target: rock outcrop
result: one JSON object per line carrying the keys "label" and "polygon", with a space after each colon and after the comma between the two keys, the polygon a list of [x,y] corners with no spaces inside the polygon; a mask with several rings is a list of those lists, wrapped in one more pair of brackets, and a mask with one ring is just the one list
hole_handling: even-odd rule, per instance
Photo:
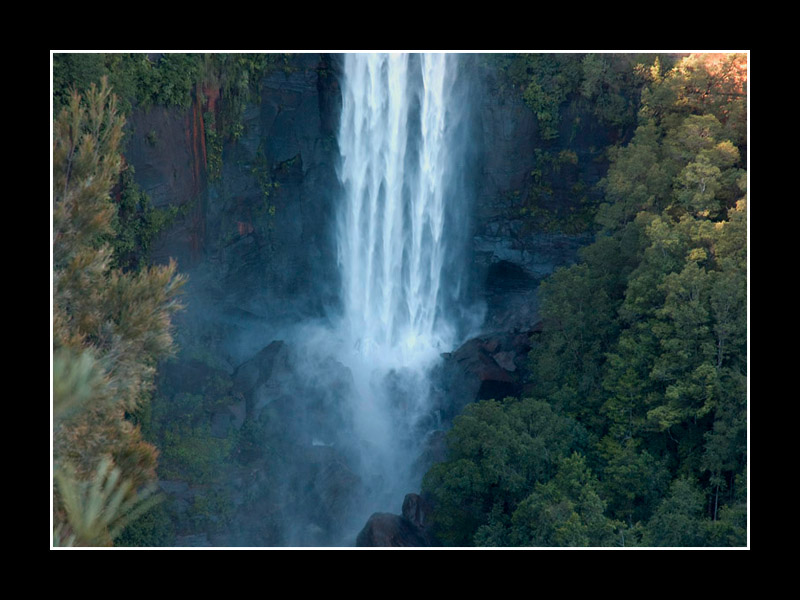
{"label": "rock outcrop", "polygon": [[477,400],[494,399],[500,400],[508,396],[517,396],[523,391],[524,375],[527,371],[527,354],[530,349],[530,337],[534,326],[522,331],[514,330],[471,339],[453,352],[444,355],[444,361],[435,376],[436,388],[439,393],[440,412],[443,424],[447,425],[461,412],[466,405]]}
{"label": "rock outcrop", "polygon": [[427,507],[423,499],[418,494],[407,494],[403,503],[402,516],[389,513],[376,513],[371,516],[357,537],[356,547],[428,547],[436,545],[434,539],[425,528],[425,519]]}

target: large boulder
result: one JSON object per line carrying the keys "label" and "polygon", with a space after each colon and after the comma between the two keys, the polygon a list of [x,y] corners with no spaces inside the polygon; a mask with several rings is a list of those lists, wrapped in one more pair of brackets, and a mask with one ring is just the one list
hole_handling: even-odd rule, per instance
{"label": "large boulder", "polygon": [[356,547],[427,547],[435,545],[435,541],[425,528],[425,517],[427,508],[421,497],[416,494],[407,494],[404,500],[402,516],[389,513],[374,513],[356,538]]}
{"label": "large boulder", "polygon": [[433,374],[436,396],[442,427],[447,428],[467,404],[480,400],[495,399],[499,400],[508,396],[520,396],[525,390],[528,368],[528,354],[531,348],[530,337],[541,326],[539,322],[524,328],[486,335],[471,339],[454,351],[443,355],[443,361]]}

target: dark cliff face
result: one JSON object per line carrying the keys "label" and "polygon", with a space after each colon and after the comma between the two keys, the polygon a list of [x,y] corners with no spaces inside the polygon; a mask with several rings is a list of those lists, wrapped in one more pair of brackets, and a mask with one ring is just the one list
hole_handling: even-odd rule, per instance
{"label": "dark cliff face", "polygon": [[338,185],[335,169],[337,153],[335,138],[336,122],[330,113],[336,110],[336,79],[331,73],[331,60],[310,54],[297,57],[291,73],[275,72],[261,82],[261,105],[250,107],[245,114],[245,136],[224,148],[222,178],[209,187],[207,253],[218,261],[216,279],[232,304],[262,315],[288,312],[288,316],[313,316],[321,314],[324,304],[330,303],[335,294],[333,241],[332,236]]}
{"label": "dark cliff face", "polygon": [[[177,205],[183,208],[181,217],[159,237],[152,254],[154,262],[167,262],[171,256],[190,278],[185,299],[188,308],[178,320],[179,327],[192,327],[199,321],[214,321],[214,343],[233,338],[256,325],[287,323],[322,316],[326,310],[335,310],[338,287],[333,224],[338,193],[336,133],[341,102],[338,77],[339,59],[334,55],[302,54],[294,56],[288,70],[275,70],[260,82],[260,104],[250,104],[243,113],[241,137],[222,146],[222,167],[218,176],[211,175],[212,148],[206,148],[206,118],[226,101],[217,90],[206,89],[188,110],[157,108],[134,112],[129,121],[127,162],[134,167],[136,181],[158,206]],[[247,358],[248,348],[229,357],[232,366]],[[181,340],[183,347],[194,344],[193,333]]]}
{"label": "dark cliff face", "polygon": [[568,102],[561,106],[558,138],[543,139],[535,113],[523,102],[521,90],[509,86],[500,73],[481,57],[474,57],[468,67],[474,75],[474,137],[479,149],[478,174],[475,178],[475,198],[473,243],[475,275],[488,306],[484,330],[500,331],[527,327],[535,322],[537,315],[535,290],[542,279],[558,268],[576,262],[578,249],[592,241],[588,220],[579,216],[586,205],[597,203],[602,197],[597,185],[609,167],[604,150],[620,136],[618,131]]}
{"label": "dark cliff face", "polygon": [[159,246],[153,250],[153,259],[157,262],[167,262],[171,256],[176,259],[182,269],[190,269],[202,260],[203,233],[201,228],[203,200],[206,194],[204,129],[201,120],[201,110],[196,104],[189,109],[157,106],[146,110],[136,110],[129,116],[126,137],[126,162],[135,169],[135,180],[150,197],[154,205],[161,208],[171,205],[183,206],[187,213],[172,229],[161,236]]}

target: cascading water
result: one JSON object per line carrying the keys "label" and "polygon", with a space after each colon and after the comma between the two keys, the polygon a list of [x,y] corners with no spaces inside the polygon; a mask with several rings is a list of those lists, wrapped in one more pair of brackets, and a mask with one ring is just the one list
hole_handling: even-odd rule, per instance
{"label": "cascading water", "polygon": [[426,358],[426,352],[449,345],[451,334],[437,310],[443,263],[445,191],[442,184],[448,153],[446,142],[446,118],[448,87],[445,55],[421,55],[419,62],[423,84],[416,90],[407,55],[356,55],[346,56],[344,103],[339,141],[342,160],[340,175],[347,196],[338,234],[345,311],[354,341],[362,352],[405,365]]}
{"label": "cascading water", "polygon": [[462,266],[459,246],[465,221],[453,205],[455,192],[448,186],[462,162],[462,146],[453,141],[458,108],[453,100],[455,56],[436,54],[350,54],[345,57],[342,91],[343,103],[338,141],[341,155],[339,174],[344,193],[337,229],[338,256],[342,286],[343,315],[340,333],[348,350],[341,358],[352,370],[358,394],[354,408],[358,436],[364,447],[364,474],[385,496],[377,508],[396,511],[408,485],[415,485],[408,471],[430,415],[428,374],[442,352],[450,351],[456,341],[456,328],[451,317],[453,301],[459,297]]}

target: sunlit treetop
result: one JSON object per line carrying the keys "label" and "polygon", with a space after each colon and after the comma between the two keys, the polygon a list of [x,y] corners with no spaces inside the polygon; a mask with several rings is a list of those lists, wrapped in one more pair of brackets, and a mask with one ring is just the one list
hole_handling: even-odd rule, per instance
{"label": "sunlit treetop", "polygon": [[747,55],[742,53],[730,54],[709,53],[705,54],[693,54],[682,59],[668,72],[662,73],[657,67],[650,70],[651,84],[644,89],[642,95],[642,116],[654,117],[667,129],[675,125],[675,119],[681,119],[687,114],[712,114],[724,125],[732,142],[739,146],[745,144],[746,136],[747,64]]}

